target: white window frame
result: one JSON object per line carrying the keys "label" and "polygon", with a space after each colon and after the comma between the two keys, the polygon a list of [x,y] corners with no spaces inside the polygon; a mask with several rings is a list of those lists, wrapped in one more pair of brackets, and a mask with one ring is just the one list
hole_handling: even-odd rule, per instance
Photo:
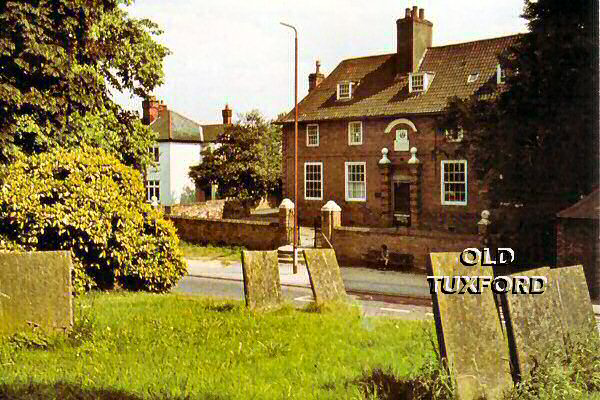
{"label": "white window frame", "polygon": [[479,72],[474,72],[470,74],[469,75],[467,79],[467,83],[473,83],[477,81],[479,77]]}
{"label": "white window frame", "polygon": [[146,198],[147,202],[152,202],[152,196],[156,196],[158,202],[160,202],[160,180],[156,179],[152,179],[150,180],[146,180],[145,184],[146,194]]}
{"label": "white window frame", "polygon": [[[440,170],[441,181],[440,191],[441,197],[441,205],[457,205],[466,206],[468,203],[468,164],[467,160],[441,160],[441,172]],[[465,194],[464,201],[453,201],[445,200],[445,184],[447,183],[444,179],[445,166],[449,164],[459,164],[457,163],[464,164],[464,184]],[[450,183],[458,183],[456,182],[447,182]]]}
{"label": "white window frame", "polygon": [[[362,121],[352,121],[348,123],[348,144],[351,145],[362,145],[363,141],[363,125]],[[358,141],[352,141],[353,135],[352,126],[358,124],[360,127],[360,140]]]}
{"label": "white window frame", "polygon": [[[348,81],[342,81],[337,84],[337,100],[348,100],[352,98],[353,86],[352,82]],[[348,95],[342,97],[341,94],[341,89],[342,85],[348,85]]]}
{"label": "white window frame", "polygon": [[158,144],[155,144],[151,147],[149,147],[149,153],[151,154],[153,162],[157,163],[157,165],[160,161],[160,148]]}
{"label": "white window frame", "polygon": [[[344,175],[345,173],[345,200],[349,202],[367,202],[367,175],[366,162],[345,162]],[[363,166],[364,172],[364,197],[358,198],[350,198],[349,195],[349,167],[358,165]]]}
{"label": "white window frame", "polygon": [[[324,173],[323,162],[305,162],[304,165],[304,199],[307,200],[322,200],[323,198],[323,187]],[[317,165],[320,167],[320,197],[308,197],[307,194],[307,167],[310,166],[314,166]]]}
{"label": "white window frame", "polygon": [[497,64],[496,79],[498,85],[501,85],[506,83],[506,69],[504,68],[499,64]]}
{"label": "white window frame", "polygon": [[[309,147],[318,147],[320,142],[319,125],[317,124],[307,124],[306,129],[306,146]],[[316,127],[316,143],[311,144],[310,141],[309,129],[312,127]]]}
{"label": "white window frame", "polygon": [[[408,79],[409,89],[409,93],[423,93],[427,91],[434,77],[434,73],[422,72],[416,73],[410,73]],[[413,77],[418,77],[416,76],[421,76],[423,80],[423,85],[421,89],[413,87]]]}

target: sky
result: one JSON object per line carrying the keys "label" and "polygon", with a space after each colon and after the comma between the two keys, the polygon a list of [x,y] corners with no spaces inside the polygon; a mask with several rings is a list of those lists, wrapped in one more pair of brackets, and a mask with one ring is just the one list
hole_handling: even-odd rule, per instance
{"label": "sky", "polygon": [[[294,38],[292,29],[283,27],[279,22],[286,22],[297,27],[299,34],[298,101],[308,93],[308,74],[314,72],[316,59],[321,60],[321,71],[328,75],[343,59],[396,52],[396,20],[403,17],[405,8],[415,6],[425,9],[425,18],[433,23],[433,45],[437,46],[526,32],[526,21],[520,17],[524,4],[523,0],[415,0],[409,1],[389,0],[170,0],[137,0],[127,9],[132,17],[149,19],[157,23],[165,33],[155,39],[169,48],[172,53],[164,61],[165,83],[154,90],[154,94],[166,103],[169,108],[202,124],[222,122],[221,111],[227,102],[234,111],[234,122],[240,114],[257,108],[266,118],[276,118],[279,113],[291,110],[294,105]],[[136,110],[141,113],[141,99],[127,94],[116,93],[115,100],[129,110]]]}

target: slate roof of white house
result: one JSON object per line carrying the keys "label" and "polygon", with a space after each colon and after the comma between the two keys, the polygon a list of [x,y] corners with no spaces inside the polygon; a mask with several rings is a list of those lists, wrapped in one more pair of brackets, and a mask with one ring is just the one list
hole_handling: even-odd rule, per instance
{"label": "slate roof of white house", "polygon": [[[408,93],[408,74],[398,76],[396,72],[396,53],[349,59],[343,61],[313,90],[301,101],[298,108],[300,121],[311,121],[411,114],[436,113],[444,109],[449,97],[456,96],[464,98],[476,93],[483,95],[494,93],[497,89],[496,78],[498,55],[515,43],[520,35],[509,36],[428,48],[417,71],[435,73],[427,92],[421,93]],[[359,82],[353,89],[352,100],[336,100],[337,84],[342,81]],[[293,110],[278,122],[288,123],[294,121]],[[468,75],[478,73],[478,80],[468,83]]]}
{"label": "slate roof of white house", "polygon": [[157,141],[163,141],[200,142],[215,142],[218,135],[224,128],[224,124],[214,124],[202,125],[172,110],[164,110],[159,113],[159,117],[150,124],[150,128],[154,131],[158,133],[158,137]]}

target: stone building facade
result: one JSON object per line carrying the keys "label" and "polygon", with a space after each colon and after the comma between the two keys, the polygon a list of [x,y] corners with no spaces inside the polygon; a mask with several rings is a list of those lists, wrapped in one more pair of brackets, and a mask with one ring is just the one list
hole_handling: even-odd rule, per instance
{"label": "stone building facade", "polygon": [[[420,229],[438,229],[460,232],[475,232],[479,214],[485,206],[485,188],[475,179],[466,157],[461,154],[458,146],[462,133],[449,134],[436,128],[436,120],[452,96],[491,95],[502,88],[504,75],[497,56],[515,42],[517,35],[445,46],[431,47],[433,24],[425,19],[424,10],[415,8],[405,10],[405,16],[396,22],[397,53],[344,60],[325,78],[317,61],[317,71],[309,76],[310,92],[299,104],[298,151],[298,213],[301,224],[311,224],[326,201],[333,200],[343,209],[342,225],[381,227],[407,226]],[[279,121],[283,126],[283,181],[284,197],[294,198],[294,114],[293,110]]]}

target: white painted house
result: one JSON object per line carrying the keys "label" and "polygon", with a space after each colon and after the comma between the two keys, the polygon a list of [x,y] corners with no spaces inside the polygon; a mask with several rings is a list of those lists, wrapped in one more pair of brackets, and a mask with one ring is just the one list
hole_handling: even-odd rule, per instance
{"label": "white painted house", "polygon": [[149,125],[152,130],[158,133],[157,143],[149,150],[153,155],[157,166],[147,168],[145,179],[146,195],[149,202],[155,195],[160,204],[167,206],[190,203],[215,198],[216,187],[197,189],[194,182],[189,176],[190,167],[202,163],[201,153],[206,147],[215,145],[218,134],[222,132],[226,124],[231,124],[231,118],[232,112],[227,105],[222,112],[224,124],[202,125],[171,110],[164,104],[152,97],[143,102],[143,122]]}

